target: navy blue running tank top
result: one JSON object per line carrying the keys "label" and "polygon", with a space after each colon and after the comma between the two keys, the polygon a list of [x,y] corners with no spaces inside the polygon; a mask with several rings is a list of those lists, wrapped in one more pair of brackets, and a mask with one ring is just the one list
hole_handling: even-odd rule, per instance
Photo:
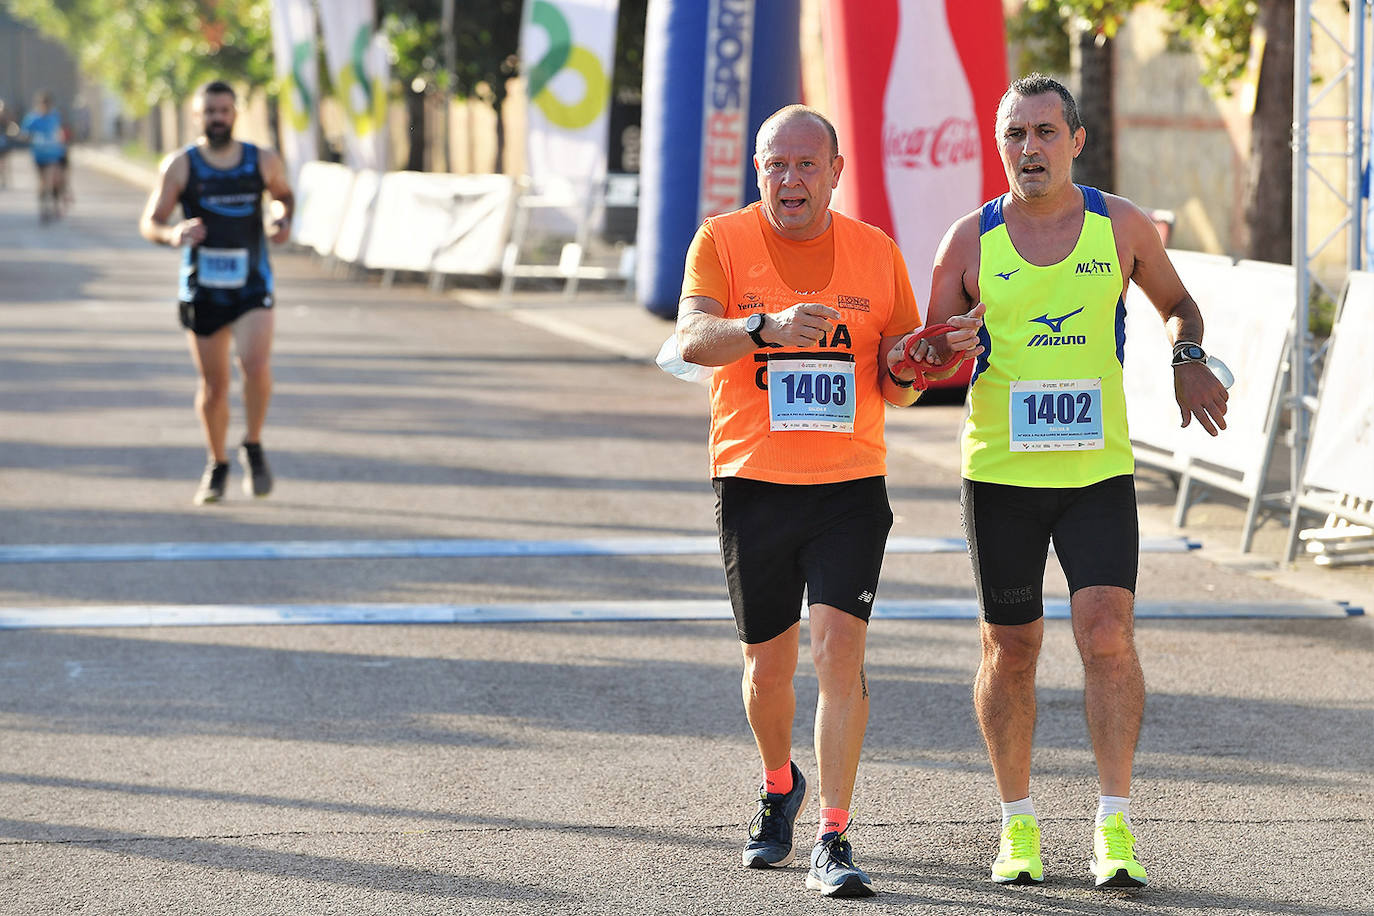
{"label": "navy blue running tank top", "polygon": [[273,283],[263,223],[262,197],[265,186],[259,168],[259,154],[257,146],[242,141],[240,164],[230,169],[215,169],[193,144],[186,147],[190,174],[179,201],[186,219],[200,218],[208,231],[203,244],[183,249],[179,297],[182,302],[200,305],[239,305],[248,301],[261,301],[269,308],[272,304]]}

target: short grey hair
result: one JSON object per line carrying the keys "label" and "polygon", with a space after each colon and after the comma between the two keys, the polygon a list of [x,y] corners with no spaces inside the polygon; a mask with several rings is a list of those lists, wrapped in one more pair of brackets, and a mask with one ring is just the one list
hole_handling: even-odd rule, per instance
{"label": "short grey hair", "polygon": [[1013,81],[999,103],[998,109],[999,115],[1003,104],[1012,96],[1029,97],[1053,92],[1060,97],[1065,120],[1071,133],[1076,133],[1083,125],[1076,101],[1070,91],[1062,84],[1053,78],[1036,72]]}

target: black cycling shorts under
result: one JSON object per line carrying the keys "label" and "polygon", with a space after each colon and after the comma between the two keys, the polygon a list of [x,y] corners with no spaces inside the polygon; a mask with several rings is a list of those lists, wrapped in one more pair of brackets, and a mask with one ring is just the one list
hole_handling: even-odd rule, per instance
{"label": "black cycling shorts under", "polygon": [[992,624],[1015,625],[1029,623],[1043,616],[1043,580],[1051,539],[1071,593],[1090,586],[1117,586],[1135,592],[1138,571],[1139,531],[1134,481],[1132,475],[1122,475],[1080,488],[1036,488],[963,480],[961,500],[964,526],[982,618]]}
{"label": "black cycling shorts under", "polygon": [[223,327],[232,324],[249,311],[259,308],[272,308],[272,303],[270,295],[264,298],[248,298],[236,303],[225,305],[207,303],[198,305],[190,302],[178,302],[180,325],[201,337],[211,336]]}
{"label": "black cycling shorts under", "polygon": [[780,484],[730,476],[712,481],[717,495],[717,520],[728,589],[741,642],[758,644],[778,636],[800,620],[804,591],[808,605],[827,604],[867,622],[875,598],[887,537],[893,518],[882,476],[835,483],[800,485]]}

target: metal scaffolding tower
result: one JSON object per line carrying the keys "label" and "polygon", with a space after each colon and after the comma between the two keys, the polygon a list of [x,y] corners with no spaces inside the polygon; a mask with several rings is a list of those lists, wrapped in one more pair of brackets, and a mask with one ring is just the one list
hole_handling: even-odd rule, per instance
{"label": "metal scaffolding tower", "polygon": [[[1312,350],[1308,328],[1310,303],[1315,288],[1336,303],[1342,291],[1321,281],[1314,270],[1316,259],[1344,234],[1346,247],[1342,277],[1361,266],[1362,232],[1361,182],[1368,128],[1365,115],[1368,31],[1373,0],[1350,0],[1348,37],[1328,24],[1344,14],[1340,4],[1298,0],[1295,9],[1295,41],[1293,155],[1293,260],[1296,276],[1296,308],[1288,361],[1291,452],[1290,529],[1286,559],[1291,562],[1295,555],[1301,512],[1300,500],[1311,418],[1316,409],[1315,366],[1322,354]],[[1314,241],[1310,220],[1314,186],[1332,195],[1346,214],[1324,237]],[[1314,128],[1329,123],[1344,125],[1342,145],[1332,148],[1323,145]],[[1334,76],[1318,72],[1314,66],[1314,47],[1330,53],[1338,63]],[[1344,162],[1344,179],[1332,180],[1323,166],[1332,159]],[[1342,88],[1345,104],[1340,106]]]}

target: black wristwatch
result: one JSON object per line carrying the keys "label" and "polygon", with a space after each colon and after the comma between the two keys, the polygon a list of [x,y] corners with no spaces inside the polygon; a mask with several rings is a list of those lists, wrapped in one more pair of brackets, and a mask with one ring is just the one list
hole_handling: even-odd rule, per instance
{"label": "black wristwatch", "polygon": [[770,345],[761,337],[761,332],[766,322],[766,315],[760,312],[751,315],[745,320],[744,327],[747,333],[755,343],[758,348],[766,347]]}
{"label": "black wristwatch", "polygon": [[1206,352],[1196,343],[1188,341],[1182,341],[1174,345],[1171,365],[1175,367],[1190,362],[1204,362],[1208,359]]}

